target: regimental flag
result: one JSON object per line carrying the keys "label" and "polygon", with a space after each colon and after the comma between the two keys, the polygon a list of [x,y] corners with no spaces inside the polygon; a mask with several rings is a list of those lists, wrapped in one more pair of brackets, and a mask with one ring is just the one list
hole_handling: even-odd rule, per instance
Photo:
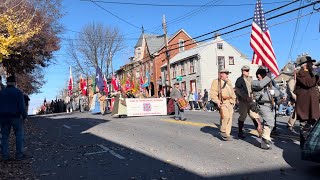
{"label": "regimental flag", "polygon": [[73,85],[73,81],[72,74],[71,65],[69,68],[70,78],[69,76],[68,89],[68,95],[71,96],[72,95]]}
{"label": "regimental flag", "polygon": [[118,86],[119,88],[117,80],[113,74],[111,81],[111,83],[113,87],[114,91],[118,91]]}
{"label": "regimental flag", "polygon": [[140,76],[140,86],[139,86],[141,93],[143,91],[143,87],[142,87],[144,83],[143,76]]}
{"label": "regimental flag", "polygon": [[87,84],[86,80],[82,78],[82,76],[81,74],[80,81],[80,87],[82,94],[82,95],[86,96],[87,94]]}
{"label": "regimental flag", "polygon": [[103,79],[101,71],[101,70],[97,65],[96,70],[96,74],[95,81],[97,88],[98,86],[99,91],[102,91],[103,89],[103,85],[104,87],[103,83]]}
{"label": "regimental flag", "polygon": [[124,87],[125,92],[128,91],[132,90],[132,85],[128,76],[125,83],[125,89]]}
{"label": "regimental flag", "polygon": [[107,80],[104,74],[103,78],[104,90],[106,94],[107,95],[108,95],[108,91]]}
{"label": "regimental flag", "polygon": [[253,55],[252,64],[258,64],[266,67],[276,76],[280,75],[279,74],[279,69],[276,60],[275,54],[272,45],[271,39],[266,20],[264,14],[262,5],[261,0],[257,0],[253,19],[251,37],[250,41],[250,45],[254,51]]}

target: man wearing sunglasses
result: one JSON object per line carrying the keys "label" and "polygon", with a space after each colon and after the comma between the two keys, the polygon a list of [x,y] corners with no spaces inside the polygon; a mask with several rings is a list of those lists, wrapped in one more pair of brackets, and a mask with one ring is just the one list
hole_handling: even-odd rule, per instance
{"label": "man wearing sunglasses", "polygon": [[219,78],[214,80],[213,80],[210,91],[210,97],[217,105],[220,110],[220,134],[222,139],[226,141],[230,141],[233,139],[230,137],[231,131],[233,114],[234,112],[233,108],[235,104],[236,98],[231,81],[227,78],[230,72],[226,69],[221,69],[219,74]]}
{"label": "man wearing sunglasses", "polygon": [[240,115],[238,119],[238,137],[244,140],[245,136],[245,135],[243,131],[244,123],[248,114],[251,119],[252,119],[257,129],[259,136],[263,135],[262,134],[262,130],[261,121],[258,113],[251,110],[250,105],[251,104],[253,100],[252,95],[252,90],[251,86],[252,82],[252,78],[250,77],[249,76],[250,67],[246,65],[241,68],[242,74],[237,80],[235,84],[235,86],[237,98],[239,102],[239,113]]}

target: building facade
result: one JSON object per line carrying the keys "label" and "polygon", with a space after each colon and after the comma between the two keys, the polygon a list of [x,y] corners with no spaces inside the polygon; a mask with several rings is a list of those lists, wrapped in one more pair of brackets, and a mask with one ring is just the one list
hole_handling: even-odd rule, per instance
{"label": "building facade", "polygon": [[[192,92],[202,92],[206,89],[209,90],[212,82],[214,79],[218,78],[218,68],[225,68],[232,72],[229,76],[229,78],[234,85],[237,78],[242,75],[241,68],[244,64],[250,66],[250,75],[255,78],[255,73],[258,67],[258,65],[251,64],[251,61],[247,59],[247,57],[234,47],[225,41],[219,36],[215,36],[217,37],[212,41],[207,42],[191,49],[180,53],[173,57],[170,62],[170,66],[171,84],[178,81],[183,92],[187,94],[191,91]],[[166,64],[161,66],[161,73],[162,79],[168,78]]]}

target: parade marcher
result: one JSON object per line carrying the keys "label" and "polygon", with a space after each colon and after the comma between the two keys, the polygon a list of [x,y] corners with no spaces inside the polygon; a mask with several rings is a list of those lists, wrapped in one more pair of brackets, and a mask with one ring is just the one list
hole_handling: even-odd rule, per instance
{"label": "parade marcher", "polygon": [[173,99],[174,99],[175,112],[174,119],[176,120],[180,120],[184,121],[187,119],[184,116],[184,110],[179,108],[177,101],[178,99],[183,98],[183,95],[180,89],[179,88],[179,84],[177,81],[174,85],[174,87],[170,93],[170,97]]}
{"label": "parade marcher", "polygon": [[72,112],[71,105],[71,99],[69,95],[68,94],[65,98],[64,102],[67,106],[66,107],[66,111],[67,113]]}
{"label": "parade marcher", "polygon": [[2,160],[9,160],[9,137],[12,126],[14,130],[16,138],[16,160],[22,160],[27,158],[24,152],[24,121],[27,117],[27,113],[25,107],[24,97],[22,91],[16,87],[16,80],[14,76],[9,76],[7,79],[7,87],[0,92],[0,118],[1,128],[2,140],[1,138],[2,144]]}
{"label": "parade marcher", "polygon": [[231,81],[228,78],[228,74],[230,73],[227,69],[223,69],[219,71],[219,78],[212,81],[210,92],[210,97],[217,105],[220,110],[220,134],[222,139],[226,141],[229,141],[233,139],[230,136],[231,133],[232,121],[234,110],[233,108],[235,104],[236,96],[233,89]]}
{"label": "parade marcher", "polygon": [[279,97],[280,95],[280,91],[272,85],[272,81],[270,72],[266,69],[260,67],[256,72],[256,76],[258,80],[253,80],[252,82],[252,86],[253,96],[257,104],[255,106],[251,106],[252,110],[259,113],[259,114],[263,120],[263,127],[261,144],[261,148],[264,149],[271,149],[272,147],[271,139],[270,135],[275,123],[274,113],[271,112],[274,110],[274,98]]}
{"label": "parade marcher", "polygon": [[98,91],[97,96],[99,101],[101,114],[104,115],[105,113],[106,101],[106,97],[104,92],[102,92]]}
{"label": "parade marcher", "polygon": [[319,108],[319,100],[318,89],[317,85],[319,80],[319,75],[314,75],[313,68],[313,63],[316,60],[312,60],[310,56],[302,56],[297,59],[297,65],[300,65],[301,67],[296,76],[296,86],[294,91],[296,95],[296,104],[295,109],[297,114],[297,118],[300,122],[300,147],[303,148],[308,132],[317,119],[318,120],[320,115]]}
{"label": "parade marcher", "polygon": [[253,100],[252,95],[252,90],[251,86],[252,80],[249,76],[250,67],[246,65],[241,68],[242,74],[236,81],[235,85],[236,93],[238,100],[239,104],[238,105],[238,111],[240,115],[238,119],[238,137],[241,138],[245,138],[244,132],[243,131],[244,123],[248,114],[251,119],[252,119],[255,125],[259,135],[260,137],[262,134],[262,130],[261,121],[258,113],[251,110],[250,108],[250,104],[251,104]]}

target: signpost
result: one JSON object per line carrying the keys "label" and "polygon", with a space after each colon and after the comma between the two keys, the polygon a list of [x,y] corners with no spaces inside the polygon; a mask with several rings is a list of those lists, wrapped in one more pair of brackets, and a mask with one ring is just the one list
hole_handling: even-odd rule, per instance
{"label": "signpost", "polygon": [[182,81],[182,76],[177,76],[176,79],[178,81]]}

